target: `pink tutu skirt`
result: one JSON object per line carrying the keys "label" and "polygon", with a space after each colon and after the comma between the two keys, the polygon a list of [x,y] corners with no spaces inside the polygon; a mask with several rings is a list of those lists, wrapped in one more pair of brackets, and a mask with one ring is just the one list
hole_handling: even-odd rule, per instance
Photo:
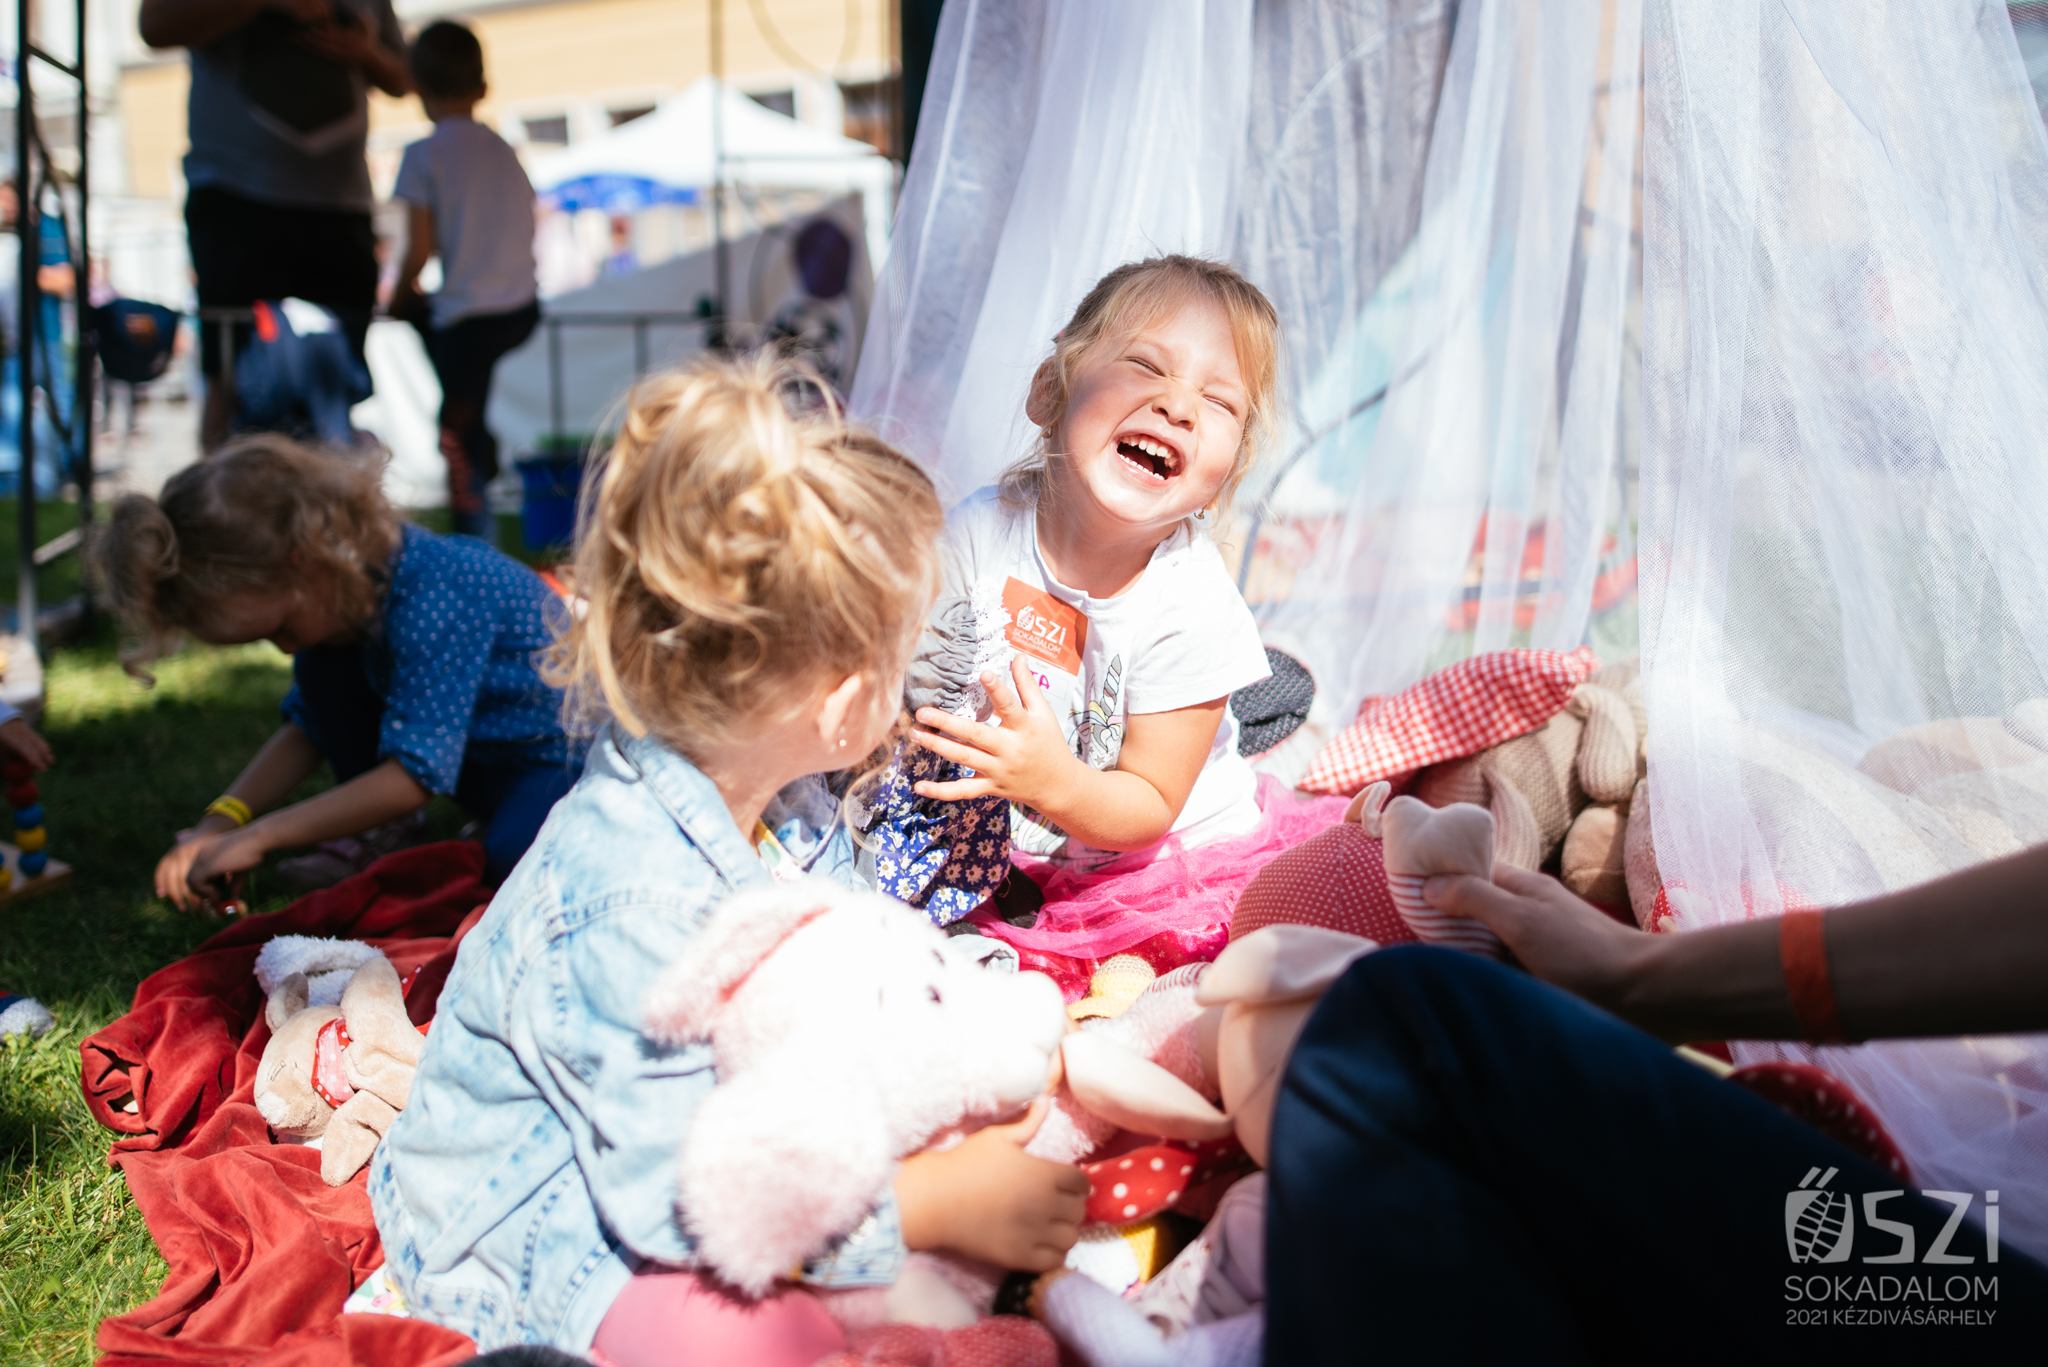
{"label": "pink tutu skirt", "polygon": [[1245,885],[1275,856],[1341,821],[1349,800],[1343,797],[1299,799],[1282,782],[1263,774],[1258,777],[1259,827],[1244,836],[1190,848],[1170,836],[1141,864],[1103,873],[1079,873],[1015,852],[1011,862],[1040,886],[1046,901],[1036,921],[1029,929],[1008,925],[985,906],[967,918],[982,932],[1016,947],[1025,969],[1044,972],[1058,983],[1069,1004],[1086,996],[1090,978],[1099,962],[1119,954],[1135,954],[1161,975],[1186,963],[1212,960],[1228,943],[1232,914]]}

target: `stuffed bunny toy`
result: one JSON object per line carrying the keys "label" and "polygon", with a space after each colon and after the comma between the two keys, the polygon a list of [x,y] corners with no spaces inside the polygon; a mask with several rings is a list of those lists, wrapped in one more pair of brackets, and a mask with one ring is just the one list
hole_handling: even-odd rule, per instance
{"label": "stuffed bunny toy", "polygon": [[270,992],[265,1013],[273,1033],[261,1057],[255,1081],[254,1102],[260,1114],[281,1136],[320,1141],[322,1178],[330,1187],[345,1184],[366,1164],[375,1147],[407,1101],[424,1040],[408,1018],[398,973],[382,954],[370,951],[348,977],[337,1005],[311,1005],[308,973],[297,970],[286,973]]}
{"label": "stuffed bunny toy", "polygon": [[1044,1091],[1067,1020],[1058,988],[1042,975],[991,972],[946,951],[946,937],[915,912],[890,898],[812,878],[741,893],[716,908],[685,955],[666,970],[644,1006],[649,1036],[670,1046],[709,1042],[718,1083],[692,1119],[678,1155],[678,1206],[707,1266],[744,1293],[758,1295],[857,1225],[882,1197],[899,1160],[951,1135],[1020,1110]]}
{"label": "stuffed bunny toy", "polygon": [[[1153,1039],[1157,1061],[1130,1052],[1107,1030],[1070,1034],[1062,1049],[1066,1087],[1076,1096],[1115,1110],[1124,1125],[1139,1132],[1192,1141],[1230,1132],[1262,1168],[1269,1159],[1273,1112],[1288,1056],[1322,994],[1353,961],[1377,947],[1371,940],[1320,927],[1276,923],[1235,940],[1213,963],[1175,972],[1141,997],[1126,1017],[1155,1000],[1152,1011],[1181,1010],[1179,1026],[1162,1034],[1157,1019],[1133,1031],[1140,1038]],[[1143,1291],[1119,1297],[1081,1277],[1047,1273],[1033,1292],[1032,1308],[1072,1356],[1092,1367],[1203,1362],[1211,1367],[1247,1367],[1261,1360],[1264,1328],[1263,1179],[1255,1174],[1234,1186],[1208,1229]],[[1188,1050],[1222,1102],[1220,1111],[1173,1070]],[[1177,1333],[1161,1340],[1159,1322],[1171,1322]]]}

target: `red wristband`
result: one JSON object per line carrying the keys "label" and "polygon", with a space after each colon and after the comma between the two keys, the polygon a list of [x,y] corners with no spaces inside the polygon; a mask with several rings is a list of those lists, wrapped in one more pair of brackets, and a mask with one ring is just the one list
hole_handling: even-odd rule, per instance
{"label": "red wristband", "polygon": [[1825,911],[1789,912],[1781,918],[1780,942],[1781,962],[1794,1015],[1803,1038],[1816,1043],[1848,1043],[1839,1013],[1830,978],[1825,938]]}

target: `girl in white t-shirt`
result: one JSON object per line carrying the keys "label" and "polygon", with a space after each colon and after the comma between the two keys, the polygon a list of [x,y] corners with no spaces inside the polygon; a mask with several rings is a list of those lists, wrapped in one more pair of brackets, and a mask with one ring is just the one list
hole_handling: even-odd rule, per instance
{"label": "girl in white t-shirt", "polygon": [[[1014,658],[1006,680],[993,670],[980,676],[995,713],[988,721],[920,707],[915,744],[973,771],[972,777],[915,785],[923,798],[1009,800],[1013,847],[1063,873],[1125,875],[1160,864],[1161,857],[1269,834],[1257,778],[1239,753],[1229,694],[1270,674],[1256,625],[1210,536],[1270,432],[1277,395],[1278,319],[1266,297],[1229,266],[1173,255],[1118,267],[1087,295],[1032,380],[1026,413],[1042,434],[1036,453],[953,510],[946,523],[947,590],[992,609]],[[1132,907],[1128,895],[1094,916],[1098,933],[1057,945],[1090,961],[1134,944],[1174,917],[1163,907]],[[999,932],[1026,948],[1056,949],[1044,924],[1018,937]],[[1248,849],[1230,892],[1263,863]],[[1181,900],[1187,888],[1159,887],[1164,900]]]}

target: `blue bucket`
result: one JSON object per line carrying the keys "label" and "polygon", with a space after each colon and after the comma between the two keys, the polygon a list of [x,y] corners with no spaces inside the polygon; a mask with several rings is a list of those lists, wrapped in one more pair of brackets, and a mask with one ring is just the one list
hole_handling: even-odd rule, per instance
{"label": "blue bucket", "polygon": [[521,521],[522,539],[531,550],[555,547],[569,548],[573,543],[576,511],[583,469],[581,451],[569,454],[543,453],[515,462],[522,479],[523,489]]}

